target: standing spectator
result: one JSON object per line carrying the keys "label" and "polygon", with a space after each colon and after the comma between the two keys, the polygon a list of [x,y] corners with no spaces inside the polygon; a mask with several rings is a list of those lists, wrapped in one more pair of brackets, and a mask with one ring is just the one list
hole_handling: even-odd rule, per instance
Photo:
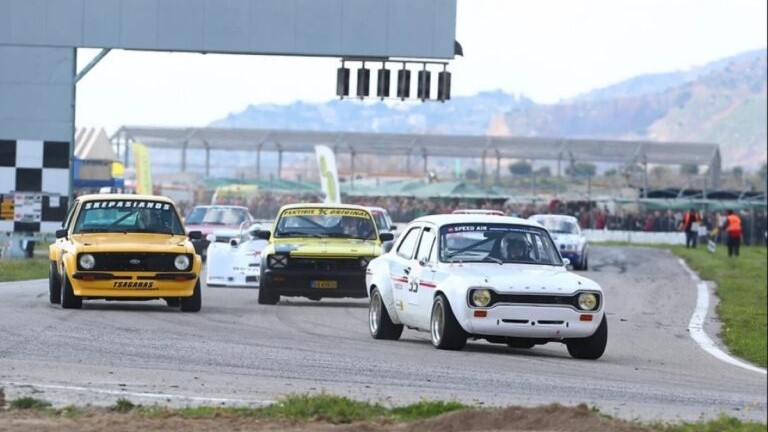
{"label": "standing spectator", "polygon": [[740,217],[731,210],[729,208],[726,212],[726,217],[721,229],[726,232],[727,240],[728,256],[734,258],[739,256],[739,252],[742,233],[741,225],[742,225]]}
{"label": "standing spectator", "polygon": [[698,236],[698,229],[701,222],[701,215],[693,208],[692,208],[683,215],[683,220],[680,228],[685,232],[686,238],[686,248],[692,247],[696,249]]}

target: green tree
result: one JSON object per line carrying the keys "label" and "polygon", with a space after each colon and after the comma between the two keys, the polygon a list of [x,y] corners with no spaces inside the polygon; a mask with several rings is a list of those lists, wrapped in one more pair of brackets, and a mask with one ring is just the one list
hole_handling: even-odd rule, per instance
{"label": "green tree", "polygon": [[694,175],[698,174],[699,170],[699,166],[695,164],[684,164],[680,166],[680,171],[682,174],[689,175]]}
{"label": "green tree", "polygon": [[465,179],[470,180],[476,180],[479,178],[479,174],[477,170],[471,168],[466,170],[464,175]]}
{"label": "green tree", "polygon": [[742,179],[743,177],[744,171],[742,167],[740,166],[735,166],[732,170],[732,172],[733,176],[737,179]]}
{"label": "green tree", "polygon": [[659,180],[664,178],[671,174],[669,168],[665,167],[666,166],[657,165],[652,168],[651,171],[652,176]]}
{"label": "green tree", "polygon": [[519,176],[530,175],[532,170],[531,164],[525,161],[520,161],[509,164],[508,168],[510,172],[513,176]]}
{"label": "green tree", "polygon": [[566,167],[565,171],[566,175],[577,177],[593,177],[596,172],[596,167],[594,164],[586,163],[576,163]]}
{"label": "green tree", "polygon": [[544,166],[536,170],[536,176],[540,178],[547,178],[552,176],[551,170],[549,166]]}

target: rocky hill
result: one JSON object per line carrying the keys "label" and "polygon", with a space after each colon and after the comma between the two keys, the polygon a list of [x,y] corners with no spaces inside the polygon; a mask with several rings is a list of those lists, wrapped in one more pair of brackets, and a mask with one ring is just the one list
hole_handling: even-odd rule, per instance
{"label": "rocky hill", "polygon": [[680,73],[639,77],[588,94],[563,103],[551,105],[536,105],[525,110],[515,109],[506,114],[506,120],[511,135],[644,139],[667,141],[713,142],[720,144],[725,166],[740,166],[753,169],[766,159],[767,126],[766,69],[766,50],[760,50],[740,55],[727,60],[722,60],[687,74]]}
{"label": "rocky hill", "polygon": [[523,95],[512,95],[499,91],[483,92],[473,96],[456,97],[445,104],[412,102],[399,103],[346,100],[335,100],[320,104],[295,103],[287,105],[252,105],[243,111],[212,122],[210,126],[242,128],[269,128],[406,133],[464,134],[468,135],[505,134],[524,136],[554,136],[706,142],[720,143],[725,167],[738,165],[748,169],[756,169],[766,158],[767,126],[766,69],[766,50],[762,49],[719,60],[687,71],[643,75],[555,104],[538,104]]}

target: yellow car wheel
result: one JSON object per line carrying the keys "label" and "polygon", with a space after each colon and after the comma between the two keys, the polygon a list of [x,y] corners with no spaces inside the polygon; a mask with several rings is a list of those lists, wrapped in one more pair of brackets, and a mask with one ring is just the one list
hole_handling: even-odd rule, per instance
{"label": "yellow car wheel", "polygon": [[56,262],[51,261],[49,271],[49,300],[51,304],[61,304],[61,279],[58,273]]}
{"label": "yellow car wheel", "polygon": [[180,298],[180,306],[182,312],[196,312],[200,311],[201,307],[201,289],[200,280],[198,279],[194,288],[193,295],[189,297],[184,297]]}
{"label": "yellow car wheel", "polygon": [[76,296],[73,291],[71,284],[67,275],[65,273],[61,278],[62,282],[61,287],[61,305],[63,309],[80,309],[82,306],[82,297]]}

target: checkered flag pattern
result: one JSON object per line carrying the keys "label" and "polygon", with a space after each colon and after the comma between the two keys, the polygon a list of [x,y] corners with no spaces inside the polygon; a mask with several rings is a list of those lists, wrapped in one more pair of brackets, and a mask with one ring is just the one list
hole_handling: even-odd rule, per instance
{"label": "checkered flag pattern", "polygon": [[40,216],[31,220],[0,220],[0,232],[53,232],[60,227],[68,206],[68,196],[70,183],[69,164],[70,142],[25,140],[8,140],[0,139],[0,194],[6,196],[12,192],[21,193],[43,193]]}

